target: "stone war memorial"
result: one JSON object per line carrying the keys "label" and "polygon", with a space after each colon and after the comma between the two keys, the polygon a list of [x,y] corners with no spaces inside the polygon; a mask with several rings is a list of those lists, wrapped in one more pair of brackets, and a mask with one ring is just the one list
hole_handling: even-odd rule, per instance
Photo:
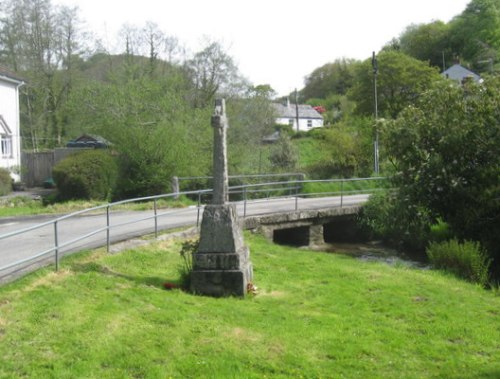
{"label": "stone war memorial", "polygon": [[228,125],[224,99],[216,99],[215,104],[215,109],[211,119],[214,135],[213,162],[213,173],[214,183],[212,204],[205,206],[200,232],[200,239],[198,251],[193,254],[193,270],[191,274],[191,291],[197,294],[217,297],[232,296],[244,296],[247,292],[247,285],[251,283],[253,274],[252,267],[249,257],[249,249],[244,243],[242,226],[238,218],[235,205],[228,202],[227,137],[226,139]]}

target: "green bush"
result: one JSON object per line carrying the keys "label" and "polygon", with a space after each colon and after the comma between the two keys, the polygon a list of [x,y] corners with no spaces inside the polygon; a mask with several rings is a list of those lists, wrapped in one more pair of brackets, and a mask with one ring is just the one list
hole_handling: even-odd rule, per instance
{"label": "green bush", "polygon": [[476,242],[468,241],[461,243],[454,239],[444,242],[436,242],[429,245],[426,251],[430,261],[434,267],[451,272],[460,277],[472,282],[480,284],[485,287],[488,282],[488,272],[491,261],[486,254],[481,248],[480,244]]}
{"label": "green bush", "polygon": [[12,180],[10,176],[9,171],[3,168],[0,168],[0,196],[6,195],[12,191]]}
{"label": "green bush", "polygon": [[115,186],[118,174],[118,168],[114,158],[107,151],[90,150],[69,156],[57,164],[53,170],[53,176],[58,189],[60,198],[65,200],[72,199],[84,199],[103,200],[110,199]]}
{"label": "green bush", "polygon": [[390,191],[384,191],[378,193],[372,194],[368,202],[364,205],[361,213],[358,218],[358,223],[360,226],[370,238],[382,238],[386,243],[411,253],[415,253],[424,254],[426,245],[430,235],[430,225],[432,225],[432,217],[425,208],[416,206],[397,196]]}

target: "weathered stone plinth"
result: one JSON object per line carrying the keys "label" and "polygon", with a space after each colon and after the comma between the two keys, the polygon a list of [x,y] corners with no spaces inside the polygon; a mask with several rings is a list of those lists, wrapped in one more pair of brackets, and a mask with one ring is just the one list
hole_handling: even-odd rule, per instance
{"label": "weathered stone plinth", "polygon": [[193,271],[191,277],[191,289],[194,293],[218,297],[227,296],[244,296],[247,291],[247,284],[253,279],[252,266],[249,260],[249,249],[244,245],[241,226],[234,205],[209,205],[205,207],[200,233],[200,241],[198,252],[193,255]]}

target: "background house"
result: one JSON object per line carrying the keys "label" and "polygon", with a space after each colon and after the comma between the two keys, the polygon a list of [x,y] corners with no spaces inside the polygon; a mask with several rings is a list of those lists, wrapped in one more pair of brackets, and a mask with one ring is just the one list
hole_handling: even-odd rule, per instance
{"label": "background house", "polygon": [[14,74],[0,66],[0,167],[8,169],[11,173],[11,176],[17,181],[21,180],[19,176],[21,161],[21,143],[20,130],[19,107],[19,88],[23,85],[23,81]]}
{"label": "background house", "polygon": [[[290,125],[294,131],[305,131],[324,126],[324,121],[323,116],[310,105],[300,104],[290,104],[288,98],[286,104],[274,103],[276,114],[276,124],[283,125]],[[298,109],[298,127],[297,124],[297,107]]]}
{"label": "background house", "polygon": [[477,82],[481,82],[481,79],[479,75],[458,64],[455,64],[443,72],[442,75],[447,78],[463,84],[464,80],[471,79]]}

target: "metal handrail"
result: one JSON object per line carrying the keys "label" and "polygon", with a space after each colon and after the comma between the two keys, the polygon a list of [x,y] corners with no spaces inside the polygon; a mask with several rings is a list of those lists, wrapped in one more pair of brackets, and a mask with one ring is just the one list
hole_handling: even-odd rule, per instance
{"label": "metal handrail", "polygon": [[[54,225],[54,246],[31,256],[8,264],[0,268],[0,273],[10,269],[36,260],[51,253],[55,253],[55,265],[57,271],[59,263],[59,253],[65,248],[99,233],[106,232],[106,245],[109,252],[111,236],[111,230],[118,227],[153,219],[155,224],[154,228],[155,238],[158,234],[158,218],[168,215],[172,215],[182,212],[183,208],[176,212],[158,212],[157,201],[161,199],[176,198],[180,196],[195,196],[197,200],[197,220],[195,224],[199,225],[200,219],[200,212],[203,207],[202,196],[212,193],[212,189],[202,189],[204,190],[187,191],[129,199],[101,205],[70,213],[45,222],[15,231],[0,235],[0,241],[15,236],[31,232],[50,225]],[[295,198],[295,210],[298,210],[299,198],[318,196],[340,195],[340,206],[343,207],[343,198],[345,194],[361,193],[367,190],[355,190],[345,191],[343,183],[348,182],[363,181],[384,180],[383,176],[373,178],[335,179],[313,180],[293,180],[239,185],[229,187],[229,194],[242,194],[243,198],[237,202],[243,204],[243,218],[247,215],[248,195],[267,193],[261,200],[265,200],[285,198]],[[104,209],[106,216],[106,226],[97,228],[85,234],[64,242],[59,243],[58,225],[65,220]],[[153,215],[112,225],[110,219],[110,212],[113,207],[126,204],[145,201],[153,201]],[[340,183],[341,187],[340,191],[331,191],[311,193],[302,193],[303,185],[308,183]],[[293,192],[286,195],[270,196],[270,192]],[[378,190],[378,188],[374,188],[370,192]]]}

